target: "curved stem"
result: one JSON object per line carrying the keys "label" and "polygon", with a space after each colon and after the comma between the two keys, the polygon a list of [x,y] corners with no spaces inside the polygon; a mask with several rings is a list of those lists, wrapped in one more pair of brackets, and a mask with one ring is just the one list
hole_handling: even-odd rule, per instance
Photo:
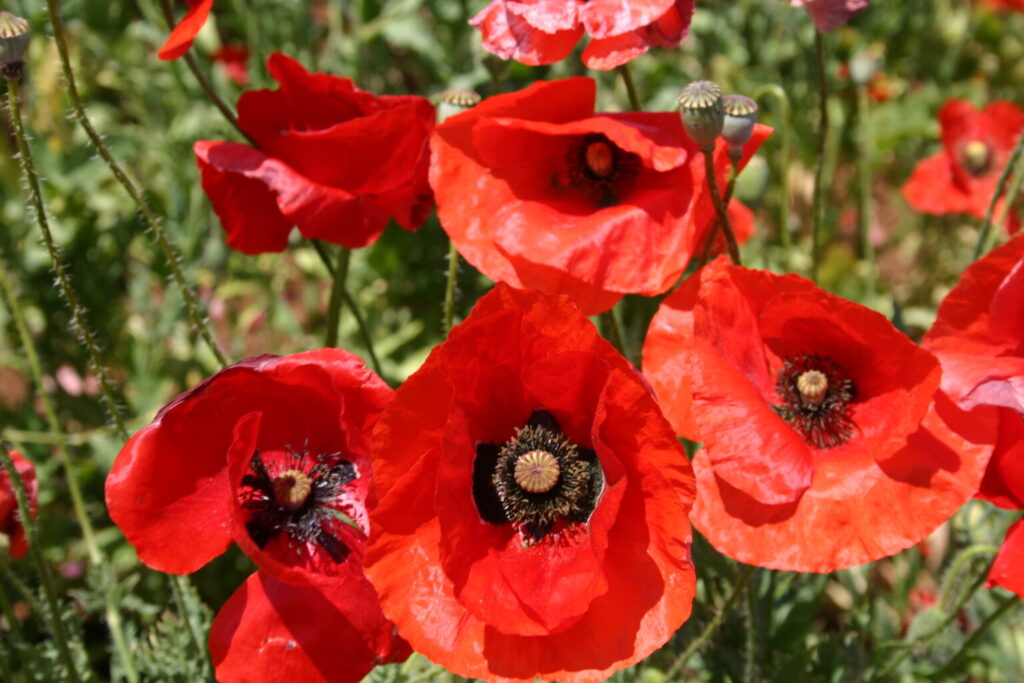
{"label": "curved stem", "polygon": [[26,491],[12,459],[4,447],[0,446],[0,463],[8,475],[9,483],[14,492],[21,522],[33,561],[36,567],[45,599],[50,630],[54,637],[58,650],[66,668],[68,679],[76,682],[81,680],[70,649],[69,639],[62,620],[57,598],[57,594],[49,568],[42,554],[36,534],[35,521],[31,515]]}
{"label": "curved stem", "polygon": [[337,265],[333,274],[333,282],[326,317],[325,346],[334,347],[338,346],[338,338],[340,314],[351,255],[351,249],[342,247],[338,254]]}
{"label": "curved stem", "polygon": [[47,0],[48,13],[60,57],[65,82],[75,117],[115,177],[138,207],[148,227],[152,233],[171,271],[172,277],[181,293],[193,332],[203,339],[221,366],[227,365],[227,360],[217,344],[205,319],[201,313],[196,295],[187,282],[178,257],[159,219],[144,196],[130,179],[113,156],[92,124],[81,101],[69,57],[67,42],[61,18],[55,0]]}
{"label": "curved stem", "polygon": [[[975,247],[972,260],[977,260],[991,248],[992,234],[992,219],[996,204],[1005,191],[1011,173],[1024,151],[1024,132],[1019,138],[1011,154],[1010,158],[999,176],[995,190],[991,198],[979,230],[979,235]],[[1007,195],[1007,203],[1012,199],[1012,195]],[[1018,176],[1024,174],[1023,170]]]}
{"label": "curved stem", "polygon": [[700,635],[694,639],[672,664],[665,673],[664,680],[675,680],[675,676],[682,670],[689,658],[711,639],[729,612],[742,595],[746,586],[756,567],[748,565],[744,569],[723,606],[706,626]]}
{"label": "curved stem", "polygon": [[[375,372],[383,378],[383,374],[378,356],[375,351],[371,335],[356,301],[347,289],[343,288],[341,293],[345,304],[349,306],[357,323],[361,338],[368,351]],[[311,240],[312,245],[331,276],[335,275],[336,269],[325,244],[318,240]]]}
{"label": "curved stem", "polygon": [[1013,593],[1005,599],[993,613],[989,615],[965,641],[960,648],[943,667],[931,675],[932,680],[942,680],[950,674],[957,664],[986,631],[1008,611],[1019,603],[1021,597]]}
{"label": "curved stem", "polygon": [[791,234],[789,228],[790,202],[789,174],[790,158],[789,107],[789,98],[784,89],[776,84],[766,84],[754,92],[754,100],[767,95],[775,99],[779,108],[778,116],[779,120],[777,130],[781,127],[780,162],[780,174],[781,180],[778,225],[780,240],[786,252],[788,259],[788,253],[791,246]]}
{"label": "curved stem", "polygon": [[818,271],[820,264],[824,225],[824,197],[827,191],[824,175],[825,161],[829,128],[828,105],[828,89],[825,54],[824,36],[821,31],[815,30],[815,48],[818,77],[820,114],[819,141],[812,204],[812,266],[811,279],[817,281]]}
{"label": "curved stem", "polygon": [[642,107],[628,63],[617,67],[626,88],[631,107],[633,111],[641,111]]}
{"label": "curved stem", "polygon": [[720,222],[723,228],[730,257],[736,265],[741,265],[739,250],[734,231],[728,216],[726,207],[719,192],[713,156],[713,151],[704,151],[705,171],[710,193]]}
{"label": "curved stem", "polygon": [[448,256],[448,265],[443,313],[443,331],[446,338],[453,326],[454,320],[454,308],[458,287],[457,281],[458,277],[459,255],[453,241],[450,240]]}

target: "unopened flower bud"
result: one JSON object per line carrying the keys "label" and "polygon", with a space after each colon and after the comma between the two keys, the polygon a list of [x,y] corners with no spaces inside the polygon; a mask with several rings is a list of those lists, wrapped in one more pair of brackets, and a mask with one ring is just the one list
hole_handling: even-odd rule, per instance
{"label": "unopened flower bud", "polygon": [[758,106],[755,100],[742,95],[729,95],[723,98],[724,120],[722,135],[729,145],[728,151],[730,158],[738,159],[742,157],[743,147],[751,138],[757,118]]}
{"label": "unopened flower bud", "polygon": [[713,81],[703,80],[691,83],[683,90],[679,98],[680,114],[685,130],[691,139],[701,147],[702,151],[712,151],[716,140],[721,133],[724,121],[723,105],[720,86]]}
{"label": "unopened flower bud", "polygon": [[465,89],[450,89],[442,93],[438,109],[438,121],[439,123],[454,115],[473,107],[480,103],[482,97],[473,90]]}
{"label": "unopened flower bud", "polygon": [[19,78],[24,64],[23,59],[29,42],[29,26],[27,21],[7,11],[0,11],[0,70],[6,78]]}

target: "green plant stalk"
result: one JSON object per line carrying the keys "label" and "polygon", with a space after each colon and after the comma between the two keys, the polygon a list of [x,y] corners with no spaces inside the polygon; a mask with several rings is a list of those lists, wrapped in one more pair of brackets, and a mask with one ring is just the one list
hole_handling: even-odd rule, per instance
{"label": "green plant stalk", "polygon": [[[19,579],[10,567],[6,558],[0,556],[0,570],[4,575],[5,580],[7,581],[29,606],[31,613],[47,619],[47,610],[41,605],[32,589]],[[13,613],[8,615],[8,619],[15,619]],[[15,620],[10,623],[16,623]]]}
{"label": "green plant stalk", "polygon": [[453,241],[450,241],[448,255],[448,268],[447,272],[443,314],[443,332],[446,338],[453,327],[455,302],[457,295],[458,284],[459,254]]}
{"label": "green plant stalk", "polygon": [[15,616],[9,600],[2,586],[0,586],[0,611],[7,620],[9,629],[12,635],[19,641],[23,640],[23,636],[19,622]]}
{"label": "green plant stalk", "polygon": [[815,30],[815,48],[818,78],[820,115],[819,136],[819,143],[812,202],[812,266],[811,279],[816,282],[820,264],[824,225],[824,199],[827,189],[824,172],[829,127],[828,104],[828,87],[826,67],[824,36],[821,31]]}
{"label": "green plant stalk", "polygon": [[71,100],[74,117],[81,126],[114,176],[138,207],[171,270],[172,277],[181,293],[191,327],[205,342],[221,366],[227,365],[227,360],[217,344],[205,319],[200,312],[197,297],[185,279],[180,260],[158,218],[143,194],[128,177],[93,126],[83,106],[70,62],[66,36],[56,0],[47,0],[48,13],[60,57],[66,87]]}
{"label": "green plant stalk", "polygon": [[[360,335],[366,347],[376,373],[383,378],[383,374],[380,363],[375,351],[371,335],[356,301],[348,291],[349,290],[342,288],[342,297],[344,302],[352,312],[357,324]],[[336,268],[325,245],[318,240],[311,240],[312,245],[331,276],[335,276]]]}
{"label": "green plant stalk", "polygon": [[351,254],[351,249],[343,247],[338,251],[337,265],[333,274],[333,279],[326,317],[325,346],[330,347],[338,347],[338,331],[341,308],[349,266]]}
{"label": "green plant stalk", "polygon": [[779,125],[776,130],[781,129],[781,138],[779,156],[779,164],[781,180],[778,223],[780,241],[788,257],[788,253],[792,242],[789,226],[790,202],[789,174],[790,160],[790,136],[788,123],[789,119],[789,99],[784,89],[776,84],[767,84],[757,89],[754,94],[754,99],[759,99],[765,96],[770,96],[776,100],[779,109],[778,113]]}
{"label": "green plant stalk", "polygon": [[188,605],[187,596],[190,586],[187,576],[173,575],[170,582],[173,593],[186,627],[193,646],[202,659],[205,673],[209,674],[210,669],[209,656],[203,640],[199,634],[199,629],[193,621],[192,612]]}
{"label": "green plant stalk", "polygon": [[669,681],[676,680],[676,676],[683,668],[688,660],[711,639],[731,609],[743,594],[744,590],[756,567],[749,565],[744,568],[725,603],[706,626],[700,635],[692,641],[689,645],[677,658],[665,673],[664,680]]}
{"label": "green plant stalk", "polygon": [[999,216],[995,224],[996,226],[1004,225],[1011,210],[1024,184],[1024,164],[1020,164],[1010,184],[1004,199],[1004,204]]}
{"label": "green plant stalk", "polygon": [[730,256],[734,264],[741,265],[739,250],[734,231],[718,188],[713,156],[713,150],[703,151],[706,176],[710,194],[724,232]]}
{"label": "green plant stalk", "polygon": [[[44,387],[42,367],[14,289],[13,283],[8,274],[5,263],[0,258],[0,287],[21,341],[34,383],[50,429],[56,438],[57,457],[63,469],[76,518],[79,524],[91,563],[106,572],[110,569],[100,548],[85,506],[84,499],[53,402]],[[114,595],[107,590],[104,594],[104,613],[115,647],[122,661],[126,676],[133,683],[138,680],[124,636],[120,614]]]}
{"label": "green plant stalk", "polygon": [[633,111],[642,111],[642,107],[634,81],[631,72],[627,63],[616,67],[621,76],[627,92],[631,107]]}
{"label": "green plant stalk", "polygon": [[870,236],[871,214],[871,171],[873,139],[869,114],[869,101],[866,85],[857,85],[857,107],[858,183],[858,230],[860,253],[860,258],[870,265],[868,286],[870,293],[875,293],[877,287],[875,254]]}
{"label": "green plant stalk", "polygon": [[601,327],[606,337],[620,354],[629,359],[622,334],[621,328],[615,315],[614,308],[600,314]]}
{"label": "green plant stalk", "polygon": [[930,676],[931,680],[940,681],[949,676],[958,663],[988,629],[1006,613],[1020,602],[1020,596],[1013,594],[1003,600],[995,611],[986,618],[964,642],[960,648],[947,662],[943,667]]}
{"label": "green plant stalk", "polygon": [[759,604],[757,592],[758,579],[761,572],[755,571],[752,581],[747,585],[745,605],[747,624],[745,638],[743,673],[743,683],[753,683],[758,680],[756,663],[759,644],[758,611]]}
{"label": "green plant stalk", "polygon": [[[949,579],[944,584],[940,592],[939,603],[943,608],[951,612],[958,612],[966,602],[964,599],[956,600],[955,590],[960,584],[961,576],[977,557],[998,554],[998,548],[991,545],[975,545],[966,549],[957,556],[948,571]],[[987,576],[988,570],[982,572],[982,576]],[[973,590],[968,594],[973,594]]]}
{"label": "green plant stalk", "polygon": [[[991,243],[994,239],[992,232],[992,220],[996,205],[999,199],[1004,193],[1011,173],[1024,152],[1024,134],[1021,134],[1015,146],[1007,163],[1000,173],[995,190],[992,196],[979,229],[979,235],[975,247],[972,260],[977,260],[991,248]],[[1007,195],[1007,202],[1011,197]]]}
{"label": "green plant stalk", "polygon": [[9,483],[14,492],[21,521],[29,548],[29,552],[36,567],[46,604],[45,612],[61,658],[67,671],[68,680],[77,682],[81,680],[71,652],[68,635],[64,627],[57,599],[57,595],[49,569],[42,555],[36,534],[35,521],[31,515],[26,491],[12,459],[5,448],[0,445],[0,461],[9,478]]}

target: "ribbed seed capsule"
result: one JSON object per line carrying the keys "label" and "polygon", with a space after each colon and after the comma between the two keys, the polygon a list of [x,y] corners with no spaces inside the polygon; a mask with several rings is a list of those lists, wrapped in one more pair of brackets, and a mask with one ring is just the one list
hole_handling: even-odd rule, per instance
{"label": "ribbed seed capsule", "polygon": [[700,146],[703,151],[712,151],[717,137],[721,134],[724,121],[724,111],[720,85],[712,81],[703,80],[691,83],[685,87],[679,98],[680,114],[685,130],[691,139]]}
{"label": "ribbed seed capsule", "polygon": [[477,105],[482,99],[480,95],[473,90],[465,89],[450,89],[442,93],[438,109],[438,122],[441,122],[454,115],[460,113]]}
{"label": "ribbed seed capsule", "polygon": [[738,159],[742,157],[743,147],[751,138],[757,118],[758,108],[756,101],[743,95],[734,94],[723,97],[724,122],[722,132],[722,136],[729,145],[728,151],[731,158]]}
{"label": "ribbed seed capsule", "polygon": [[23,59],[29,42],[29,26],[26,20],[7,11],[0,11],[0,70],[6,78],[19,78],[24,64]]}

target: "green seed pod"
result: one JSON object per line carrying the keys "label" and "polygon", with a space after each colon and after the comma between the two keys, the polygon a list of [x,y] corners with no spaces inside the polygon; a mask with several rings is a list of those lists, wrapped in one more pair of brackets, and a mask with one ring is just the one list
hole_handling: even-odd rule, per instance
{"label": "green seed pod", "polygon": [[473,107],[480,103],[482,97],[473,90],[465,89],[450,89],[442,93],[438,109],[438,121],[439,123],[454,115]]}
{"label": "green seed pod", "polygon": [[7,11],[0,11],[0,68],[6,78],[19,78],[24,64],[23,58],[27,48],[29,39],[29,26],[27,21]]}
{"label": "green seed pod", "polygon": [[729,156],[734,159],[738,159],[742,157],[743,146],[750,140],[757,120],[758,104],[752,99],[742,95],[729,95],[723,98],[724,120],[722,135],[729,145]]}
{"label": "green seed pod", "polygon": [[701,147],[702,151],[713,151],[715,141],[722,131],[724,120],[724,112],[720,86],[713,81],[703,80],[691,83],[683,90],[679,98],[680,114],[684,127],[689,137]]}

